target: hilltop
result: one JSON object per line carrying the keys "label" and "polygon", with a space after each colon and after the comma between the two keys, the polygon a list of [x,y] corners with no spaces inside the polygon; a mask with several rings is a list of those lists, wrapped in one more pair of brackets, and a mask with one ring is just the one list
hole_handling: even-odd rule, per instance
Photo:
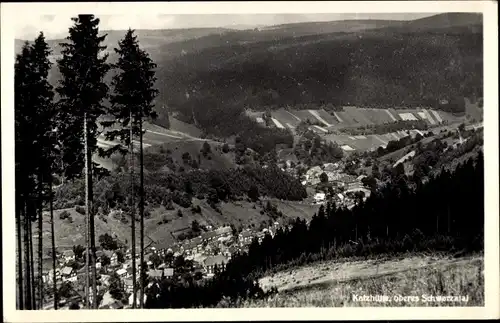
{"label": "hilltop", "polygon": [[[482,95],[482,15],[472,13],[447,13],[410,21],[356,20],[288,24],[243,30],[234,30],[226,28],[212,28],[165,30],[136,30],[137,35],[142,47],[147,50],[158,65],[158,86],[160,93],[157,103],[157,111],[164,105],[185,113],[186,93],[196,93],[203,98],[217,94],[218,100],[225,105],[241,105],[257,109],[294,106],[300,103],[319,105],[323,104],[390,107],[422,105],[437,108],[439,100],[449,100],[455,110],[464,111],[463,97]],[[113,49],[125,31],[101,31],[108,34],[106,43],[111,61],[115,60]],[[48,40],[49,44],[54,51],[54,58],[59,54],[59,40]],[[58,80],[58,71],[55,65],[50,76],[53,84]],[[16,52],[20,50],[23,41],[16,40]]]}

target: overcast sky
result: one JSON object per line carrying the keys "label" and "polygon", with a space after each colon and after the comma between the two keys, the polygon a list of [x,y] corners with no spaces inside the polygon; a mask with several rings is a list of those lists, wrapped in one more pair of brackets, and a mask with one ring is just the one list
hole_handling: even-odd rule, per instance
{"label": "overcast sky", "polygon": [[[189,28],[218,27],[238,27],[242,25],[248,25],[248,27],[264,25],[271,25],[312,21],[326,21],[356,19],[370,19],[411,20],[433,15],[429,13],[357,13],[352,14],[344,13],[331,13],[329,14],[225,14],[201,15],[197,14],[173,15],[166,15],[162,14],[156,15],[98,15],[101,21],[99,30],[124,30],[129,28],[136,29],[166,29]],[[34,39],[41,30],[48,39],[63,38],[67,36],[68,28],[72,25],[71,16],[55,15],[39,15],[29,12],[16,17],[17,26],[15,32],[15,37],[19,39]]]}

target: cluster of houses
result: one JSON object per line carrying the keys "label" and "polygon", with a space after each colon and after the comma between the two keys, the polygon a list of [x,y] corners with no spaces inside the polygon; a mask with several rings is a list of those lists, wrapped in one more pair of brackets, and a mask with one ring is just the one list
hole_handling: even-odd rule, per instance
{"label": "cluster of houses", "polygon": [[[174,277],[176,271],[172,264],[162,264],[155,266],[151,260],[153,254],[159,255],[162,260],[164,255],[170,253],[175,257],[182,255],[186,259],[192,260],[194,272],[199,272],[203,278],[212,278],[217,268],[224,271],[226,265],[235,253],[245,251],[256,237],[261,242],[267,233],[273,236],[280,223],[276,222],[272,225],[259,232],[249,229],[242,230],[238,235],[234,235],[231,227],[227,226],[201,233],[198,237],[169,246],[162,244],[145,249],[145,261],[147,261],[148,269],[147,273],[151,281],[150,285],[155,283],[164,278]],[[118,252],[105,250],[96,250],[96,268],[98,272],[98,293],[105,293],[99,308],[127,308],[127,306],[118,300],[114,300],[109,294],[110,279],[113,273],[118,276],[125,292],[133,293],[132,266],[132,253],[130,249],[124,252],[122,262],[119,261]],[[73,250],[67,249],[58,254],[59,266],[56,270],[56,280],[59,285],[64,282],[70,282],[78,295],[72,297],[77,297],[81,307],[84,297],[84,287],[86,283],[85,267],[78,269],[74,264],[76,260]],[[50,270],[43,275],[45,283],[52,283],[53,271]],[[139,255],[140,249],[136,248],[136,261],[137,277],[139,277],[140,267]],[[109,264],[103,266],[102,260],[105,255],[110,259]],[[134,295],[130,295],[130,304]],[[67,303],[70,300],[60,300]]]}

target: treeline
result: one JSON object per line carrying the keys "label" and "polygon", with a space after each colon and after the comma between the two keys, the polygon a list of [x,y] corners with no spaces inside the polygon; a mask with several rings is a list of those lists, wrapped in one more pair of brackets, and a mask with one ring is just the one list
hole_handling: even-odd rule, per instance
{"label": "treeline", "polygon": [[297,219],[292,227],[278,230],[273,239],[268,234],[259,245],[256,239],[251,244],[248,252],[233,257],[224,271],[217,274],[214,279],[205,283],[163,281],[155,292],[148,294],[147,308],[210,307],[215,306],[223,299],[234,301],[240,298],[262,297],[266,295],[258,285],[257,280],[265,272],[302,264],[313,261],[354,256],[367,257],[404,252],[435,251],[451,253],[465,253],[484,250],[484,165],[483,156],[480,152],[476,158],[472,158],[457,167],[453,174],[445,170],[425,183],[420,182],[415,188],[409,188],[404,173],[377,193],[373,193],[364,203],[360,199],[357,205],[350,210],[328,203],[326,207],[321,206],[318,212],[307,226],[305,220]]}
{"label": "treeline", "polygon": [[[275,166],[266,168],[250,166],[236,169],[214,170],[195,170],[183,173],[151,172],[145,173],[144,184],[144,190],[146,213],[153,207],[162,205],[171,210],[173,203],[185,207],[191,207],[192,198],[206,199],[215,209],[220,201],[229,201],[243,197],[249,197],[253,199],[263,196],[273,197],[286,200],[301,200],[307,197],[307,193],[299,181]],[[134,179],[134,193],[132,197],[130,191],[131,183],[130,176],[126,173],[114,173],[97,181],[94,188],[94,212],[98,214],[108,214],[111,209],[121,209],[126,211],[140,198],[139,181],[137,175]],[[84,204],[84,183],[80,180],[60,186],[56,191],[54,205],[56,209],[73,207]]]}
{"label": "treeline", "polygon": [[[315,36],[293,39],[282,39],[273,43],[266,42],[245,44],[232,43],[189,53],[180,57],[163,61],[159,72],[164,92],[159,95],[168,105],[183,111],[186,91],[196,90],[199,95],[205,98],[217,93],[218,100],[226,106],[246,106],[255,110],[261,110],[271,107],[295,106],[299,104],[315,104],[326,106],[329,102],[332,106],[355,105],[361,107],[385,108],[404,105],[410,107],[426,106],[452,112],[464,112],[463,96],[482,96],[482,33],[447,34],[445,29],[438,33],[416,32],[387,34],[375,31],[364,33],[362,38],[357,34],[345,34],[339,37]],[[321,39],[324,41],[309,41],[312,39]]]}
{"label": "treeline", "polygon": [[299,161],[306,165],[310,166],[321,165],[328,162],[334,162],[343,158],[343,150],[339,147],[337,143],[333,143],[329,141],[322,140],[320,136],[316,134],[313,131],[307,130],[300,138],[294,149],[294,153]]}
{"label": "treeline", "polygon": [[423,139],[423,138],[430,137],[434,135],[432,132],[428,132],[424,136],[417,134],[414,138],[408,135],[398,140],[393,140],[388,142],[387,146],[385,148],[381,146],[377,148],[377,150],[373,153],[374,157],[380,157],[390,153],[401,149],[411,145],[417,143]]}
{"label": "treeline", "polygon": [[402,131],[406,131],[410,129],[421,130],[428,130],[428,126],[426,122],[422,120],[400,120],[393,122],[389,123],[369,125],[361,126],[353,128],[343,128],[342,131],[350,135],[366,135],[375,134],[379,135],[393,132]]}

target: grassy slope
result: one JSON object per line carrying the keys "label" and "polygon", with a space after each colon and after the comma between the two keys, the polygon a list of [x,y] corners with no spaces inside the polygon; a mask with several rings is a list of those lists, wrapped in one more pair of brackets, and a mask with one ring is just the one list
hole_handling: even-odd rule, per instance
{"label": "grassy slope", "polygon": [[[428,303],[424,302],[422,295],[468,295],[470,300],[466,303],[446,303],[440,305],[451,306],[484,306],[484,265],[482,256],[455,259],[447,257],[411,256],[402,259],[343,262],[327,262],[310,265],[279,273],[263,278],[260,283],[268,288],[272,286],[280,286],[282,291],[266,300],[248,301],[238,305],[242,307],[327,307],[350,306],[436,306],[436,303]],[[356,295],[419,296],[420,301],[397,301],[393,300],[386,302],[357,302],[351,297]]]}
{"label": "grassy slope", "polygon": [[[245,227],[253,225],[257,229],[262,221],[269,221],[270,217],[265,214],[260,214],[261,206],[245,201],[239,201],[221,204],[221,213],[216,212],[204,201],[193,199],[193,205],[200,205],[202,214],[193,214],[190,209],[177,206],[175,210],[165,210],[163,206],[153,210],[151,217],[145,220],[146,245],[153,240],[157,243],[173,243],[175,240],[172,234],[189,228],[193,220],[197,220],[201,224],[209,224],[215,227],[227,224],[232,224]],[[78,244],[84,245],[85,241],[83,234],[85,225],[84,216],[79,214],[73,209],[65,209],[72,214],[73,223],[66,220],[60,220],[59,215],[63,210],[56,210],[54,214],[56,238],[56,245],[63,250]],[[130,222],[125,224],[112,217],[107,217],[107,223],[97,216],[95,219],[96,239],[103,233],[116,234],[119,240],[124,242],[130,238]],[[284,218],[277,220],[285,222],[287,218],[294,218],[298,217],[310,219],[317,210],[317,206],[302,204],[295,202],[284,202],[273,200],[278,209],[283,211]],[[50,219],[48,213],[44,217],[44,248],[50,249]],[[180,218],[176,212],[180,209],[184,215]],[[157,223],[165,218],[169,220],[164,224]]]}

